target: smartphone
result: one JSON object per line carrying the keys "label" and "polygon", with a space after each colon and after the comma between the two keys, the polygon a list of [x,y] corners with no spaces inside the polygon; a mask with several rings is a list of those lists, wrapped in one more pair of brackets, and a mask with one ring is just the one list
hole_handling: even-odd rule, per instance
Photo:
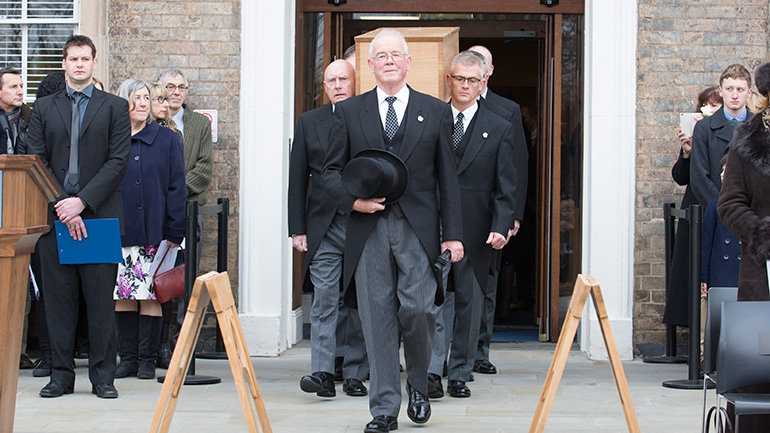
{"label": "smartphone", "polygon": [[696,122],[702,118],[702,115],[699,113],[689,112],[691,113],[680,113],[680,128],[684,134],[685,134],[689,137],[692,137],[694,128]]}

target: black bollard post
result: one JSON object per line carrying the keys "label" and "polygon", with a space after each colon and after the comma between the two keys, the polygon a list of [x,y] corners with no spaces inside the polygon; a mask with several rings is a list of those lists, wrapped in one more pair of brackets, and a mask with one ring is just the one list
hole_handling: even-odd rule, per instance
{"label": "black bollard post", "polygon": [[[676,208],[674,203],[665,203],[663,207],[664,217],[665,263],[665,278],[666,290],[668,290],[670,278],[671,266],[673,258],[674,241],[676,232],[675,227],[676,218],[672,214],[671,210]],[[676,325],[666,325],[665,346],[665,356],[645,357],[643,363],[663,363],[667,364],[687,362],[687,358],[683,356],[677,356],[676,341]]]}
{"label": "black bollard post", "polygon": [[[690,239],[689,252],[690,256],[688,272],[689,276],[690,312],[689,316],[688,379],[663,381],[662,385],[667,388],[682,389],[703,389],[704,384],[700,374],[700,269],[702,210],[701,205],[691,205],[686,211],[686,217],[689,221],[690,233]],[[707,386],[714,389],[714,382],[708,381]]]}

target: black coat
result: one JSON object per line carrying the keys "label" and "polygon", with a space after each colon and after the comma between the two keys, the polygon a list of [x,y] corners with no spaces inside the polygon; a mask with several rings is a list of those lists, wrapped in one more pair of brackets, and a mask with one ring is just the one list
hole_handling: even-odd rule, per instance
{"label": "black coat", "polygon": [[[80,180],[81,190],[77,195],[85,202],[86,207],[81,214],[82,219],[99,218],[118,218],[123,232],[123,208],[120,187],[120,183],[127,169],[130,149],[131,132],[128,105],[126,100],[94,88],[82,121],[80,145]],[[66,89],[37,100],[31,118],[28,136],[28,154],[39,156],[63,192],[56,202],[69,196],[62,186],[69,164],[69,151],[72,111]],[[48,224],[52,226],[57,217],[53,201],[48,208]]]}
{"label": "black coat", "polygon": [[292,146],[290,160],[288,198],[288,220],[290,236],[301,234],[307,235],[308,250],[304,259],[303,286],[305,291],[313,291],[308,274],[309,264],[334,217],[337,207],[325,190],[322,180],[323,164],[328,146],[328,140],[332,117],[332,104],[327,104],[320,108],[303,113],[299,117]]}
{"label": "black coat", "polygon": [[[440,254],[439,218],[441,222],[443,240],[463,240],[460,199],[460,188],[457,176],[457,168],[451,146],[451,111],[446,103],[410,88],[407,113],[401,123],[406,122],[405,133],[398,155],[405,163],[409,172],[409,179],[405,193],[398,202],[407,220],[415,231],[431,262]],[[342,182],[342,171],[349,160],[363,150],[370,148],[385,149],[382,125],[378,108],[376,88],[363,94],[337,103],[329,138],[329,146],[324,165],[323,180],[326,191],[339,208],[348,213],[345,249],[343,287],[349,288],[360,256],[369,234],[383,213],[365,214],[351,211],[356,198],[347,191]],[[353,294],[349,293],[346,298],[350,300]]]}
{"label": "black coat", "polygon": [[480,286],[483,291],[488,283],[493,249],[486,241],[491,231],[505,236],[512,225],[513,217],[516,206],[517,178],[512,156],[514,150],[512,126],[508,121],[490,111],[488,102],[480,102],[479,107],[460,145],[466,147],[457,169],[461,190],[464,244],[465,254],[470,262]]}
{"label": "black coat", "polygon": [[528,152],[526,137],[524,132],[522,115],[519,104],[496,94],[488,89],[485,100],[494,105],[503,108],[506,112],[510,113],[510,117],[508,117],[493,106],[487,106],[490,110],[509,121],[513,125],[511,129],[514,147],[513,152],[513,161],[516,171],[516,200],[515,219],[523,221],[526,202],[528,178]]}

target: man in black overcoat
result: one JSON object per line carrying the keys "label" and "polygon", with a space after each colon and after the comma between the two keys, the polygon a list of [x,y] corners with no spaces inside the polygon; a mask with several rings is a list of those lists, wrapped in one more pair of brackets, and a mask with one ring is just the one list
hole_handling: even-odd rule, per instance
{"label": "man in black overcoat", "polygon": [[[406,42],[397,30],[385,29],[376,36],[370,46],[368,64],[377,84],[375,89],[337,104],[333,118],[323,176],[325,189],[339,207],[348,213],[343,284],[347,290],[355,290],[371,368],[370,409],[373,419],[363,431],[370,433],[385,432],[396,429],[401,400],[399,364],[399,337],[403,336],[409,400],[407,412],[410,419],[419,424],[426,422],[431,414],[427,393],[427,371],[435,326],[437,281],[430,266],[442,250],[450,250],[453,263],[463,256],[460,192],[449,136],[451,117],[447,103],[411,89],[406,84],[406,75],[411,63]],[[371,148],[384,149],[400,157],[408,168],[408,182],[405,192],[398,202],[384,206],[385,197],[356,197],[349,193],[343,183],[343,170],[348,162],[360,152]],[[444,241],[440,242],[439,223]]]}
{"label": "man in black overcoat", "polygon": [[345,235],[345,212],[339,209],[326,193],[321,177],[334,108],[338,102],[355,95],[355,71],[350,63],[344,60],[336,60],[327,67],[324,74],[324,88],[330,102],[320,108],[306,112],[299,116],[290,159],[288,210],[289,230],[294,248],[305,253],[303,281],[305,287],[311,286],[314,293],[310,314],[311,328],[311,353],[312,375],[303,376],[300,381],[301,389],[327,398],[337,395],[334,384],[335,350],[341,343],[344,350],[343,376],[345,380],[342,390],[352,396],[364,396],[367,392],[363,382],[369,373],[363,336],[357,310],[348,315],[345,327],[346,342],[336,341],[341,309],[346,307],[339,305]]}
{"label": "man in black overcoat", "polygon": [[[454,286],[454,302],[455,316],[452,342],[448,365],[448,394],[453,397],[470,397],[471,391],[467,386],[475,360],[484,295],[489,279],[493,253],[505,247],[514,216],[516,196],[516,170],[513,163],[513,128],[510,123],[487,108],[489,103],[478,99],[487,69],[486,59],[473,52],[465,51],[453,58],[450,74],[445,78],[452,94],[450,104],[454,121],[452,137],[462,200],[465,257],[450,267]],[[443,341],[435,341],[429,380],[429,397],[439,396],[441,372],[446,351]],[[452,321],[443,325],[452,328]]]}

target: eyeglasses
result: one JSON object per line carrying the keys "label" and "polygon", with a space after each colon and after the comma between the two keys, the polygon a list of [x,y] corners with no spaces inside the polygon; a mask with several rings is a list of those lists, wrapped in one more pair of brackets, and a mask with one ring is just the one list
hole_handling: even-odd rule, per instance
{"label": "eyeglasses", "polygon": [[165,87],[169,93],[173,93],[174,91],[178,89],[182,93],[189,89],[190,87],[183,84],[177,85],[179,86],[172,84],[167,84]]}
{"label": "eyeglasses", "polygon": [[380,63],[384,63],[387,59],[389,56],[394,62],[399,61],[400,61],[405,58],[405,54],[403,53],[397,52],[396,52],[388,54],[384,53],[380,53],[374,56],[373,58],[376,62]]}
{"label": "eyeglasses", "polygon": [[155,99],[159,104],[167,103],[169,102],[169,98],[165,98],[161,96],[160,96]]}
{"label": "eyeglasses", "polygon": [[451,76],[457,84],[462,84],[466,82],[467,81],[469,85],[474,85],[478,84],[481,80],[481,79],[474,77],[466,77],[454,75]]}

